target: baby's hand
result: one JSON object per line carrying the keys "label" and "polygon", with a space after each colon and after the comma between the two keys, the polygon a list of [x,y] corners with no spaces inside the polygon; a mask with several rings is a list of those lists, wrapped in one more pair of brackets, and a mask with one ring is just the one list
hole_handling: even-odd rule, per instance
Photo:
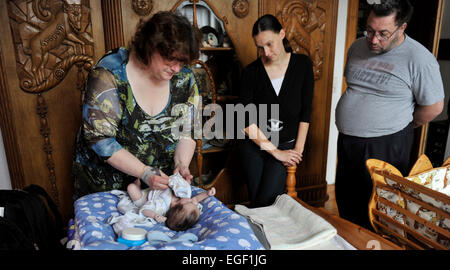
{"label": "baby's hand", "polygon": [[154,219],[158,222],[161,223],[165,222],[167,218],[164,216],[159,215],[155,215]]}
{"label": "baby's hand", "polygon": [[212,196],[216,194],[216,191],[214,187],[211,188],[211,189],[207,191],[207,194],[210,196]]}

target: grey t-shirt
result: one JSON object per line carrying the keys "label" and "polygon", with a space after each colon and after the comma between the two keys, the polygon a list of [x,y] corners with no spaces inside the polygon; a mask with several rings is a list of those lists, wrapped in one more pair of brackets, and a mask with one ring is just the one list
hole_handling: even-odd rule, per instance
{"label": "grey t-shirt", "polygon": [[415,104],[424,105],[430,105],[444,99],[444,90],[439,65],[434,56],[418,42],[405,35],[405,39],[400,45],[385,53],[378,55],[370,51],[364,38],[360,38],[353,43],[348,52],[346,69],[344,73],[348,87],[339,100],[336,110],[336,124],[339,132],[348,135],[362,137],[375,137],[392,134],[405,128],[413,119]]}

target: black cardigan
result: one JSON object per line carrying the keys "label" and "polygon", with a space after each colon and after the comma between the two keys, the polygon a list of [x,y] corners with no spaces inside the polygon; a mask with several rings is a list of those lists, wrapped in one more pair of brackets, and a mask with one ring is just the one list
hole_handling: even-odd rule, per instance
{"label": "black cardigan", "polygon": [[[279,104],[280,111],[279,113],[280,119],[283,123],[279,135],[279,142],[283,143],[297,138],[298,127],[300,122],[310,122],[311,109],[313,96],[314,82],[313,68],[312,63],[309,57],[305,55],[292,53],[290,59],[278,97],[277,96],[262,62],[259,58],[243,69],[241,77],[239,102],[245,106],[251,103],[255,104],[258,110],[260,104],[267,104],[267,108],[269,113],[266,118],[270,120],[270,104]],[[247,114],[245,125],[247,127],[253,123],[258,124],[258,122],[250,121]],[[243,119],[238,119],[238,121],[243,121]]]}

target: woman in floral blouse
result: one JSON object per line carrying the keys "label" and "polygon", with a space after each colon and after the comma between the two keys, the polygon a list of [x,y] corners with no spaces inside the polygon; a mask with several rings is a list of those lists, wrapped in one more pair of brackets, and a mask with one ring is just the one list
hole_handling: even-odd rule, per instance
{"label": "woman in floral blouse", "polygon": [[128,48],[119,48],[108,53],[100,59],[89,75],[85,87],[82,115],[82,124],[77,137],[73,167],[75,179],[75,198],[91,193],[116,189],[123,190],[138,177],[153,189],[168,189],[168,175],[179,172],[189,183],[192,177],[188,168],[194,152],[193,128],[186,128],[193,118],[193,112],[199,101],[198,89],[192,72],[185,64],[199,57],[199,42],[192,26],[186,18],[169,12],[161,12],[156,14],[140,26]]}

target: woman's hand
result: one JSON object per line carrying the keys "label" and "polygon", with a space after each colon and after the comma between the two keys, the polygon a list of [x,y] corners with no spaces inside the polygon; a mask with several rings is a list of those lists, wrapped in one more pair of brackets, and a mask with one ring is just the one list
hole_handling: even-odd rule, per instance
{"label": "woman's hand", "polygon": [[[301,158],[299,162],[298,161],[297,166],[301,161],[302,163],[303,153],[303,149],[299,149],[295,148],[291,150],[298,152]],[[287,163],[283,162],[283,166],[284,165],[287,167],[291,167],[293,166]]]}
{"label": "woman's hand", "polygon": [[161,175],[155,174],[148,178],[148,179],[146,182],[149,187],[153,190],[164,190],[170,187],[168,186],[169,182],[169,177],[164,173],[160,170],[159,171]]}
{"label": "woman's hand", "polygon": [[191,179],[193,178],[193,174],[192,176],[188,167],[183,165],[176,165],[175,169],[174,170],[173,174],[176,174],[178,172],[190,185],[191,183]]}
{"label": "woman's hand", "polygon": [[271,152],[274,157],[275,158],[283,163],[286,167],[290,167],[295,166],[301,162],[302,160],[302,154],[292,149],[286,150],[282,150],[276,149]]}

